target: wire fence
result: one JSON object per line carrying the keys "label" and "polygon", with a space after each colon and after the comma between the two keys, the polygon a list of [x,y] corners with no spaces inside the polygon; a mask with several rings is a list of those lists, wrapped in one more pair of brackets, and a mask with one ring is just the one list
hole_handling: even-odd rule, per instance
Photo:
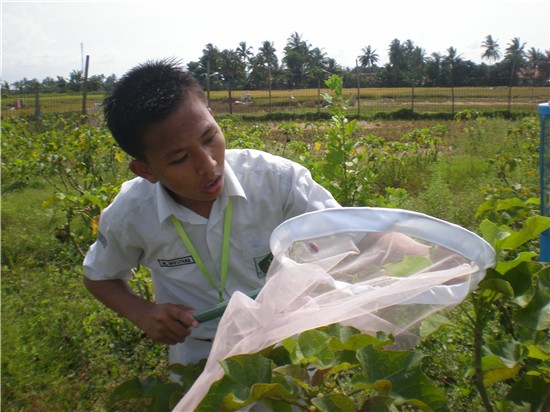
{"label": "wire fence", "polygon": [[[473,109],[484,112],[537,113],[538,104],[550,101],[550,86],[531,87],[494,87],[418,88],[349,88],[344,90],[350,102],[350,114],[356,114],[362,117],[371,117],[381,113],[389,113],[404,109],[419,113],[454,113],[467,109]],[[207,93],[208,102],[215,114],[232,114],[236,115],[278,113],[312,114],[326,111],[326,104],[322,94],[330,91],[322,89],[274,90],[252,90],[212,91]],[[37,86],[34,93],[20,94],[11,92],[2,96],[1,109],[2,117],[17,115],[38,117],[45,114],[77,112],[88,115],[99,113],[106,93],[42,93]]]}

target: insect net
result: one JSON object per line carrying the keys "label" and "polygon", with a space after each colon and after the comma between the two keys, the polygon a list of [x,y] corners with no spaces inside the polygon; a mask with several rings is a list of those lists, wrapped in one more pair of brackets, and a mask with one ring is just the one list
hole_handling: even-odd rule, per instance
{"label": "insect net", "polygon": [[235,355],[253,353],[304,331],[336,323],[355,327],[364,333],[375,334],[380,331],[391,333],[395,336],[395,348],[404,349],[413,347],[418,341],[421,321],[437,311],[457,305],[475,288],[484,275],[486,269],[494,265],[495,253],[491,246],[475,234],[456,225],[419,213],[396,209],[372,208],[336,208],[308,213],[284,222],[271,234],[270,245],[274,258],[267,275],[267,280],[256,301],[239,292],[233,295],[222,318],[204,371],[176,407],[174,411],[191,411],[198,405],[213,383],[224,376],[219,361]]}

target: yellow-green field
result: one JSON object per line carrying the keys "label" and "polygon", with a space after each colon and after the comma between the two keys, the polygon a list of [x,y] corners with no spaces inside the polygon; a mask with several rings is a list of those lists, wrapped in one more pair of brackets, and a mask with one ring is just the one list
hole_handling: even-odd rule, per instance
{"label": "yellow-green field", "polygon": [[[550,101],[550,87],[513,87],[510,100],[508,87],[458,87],[453,90],[449,88],[415,88],[413,100],[412,88],[361,88],[357,102],[357,89],[351,88],[344,91],[351,99],[351,106],[357,108],[359,113],[366,116],[379,112],[389,112],[405,108],[420,112],[448,112],[471,108],[483,111],[504,111],[509,109],[514,112],[536,112],[538,104]],[[300,112],[322,110],[322,98],[318,95],[328,91],[325,89],[302,89],[298,90],[264,90],[238,90],[232,91],[231,105],[227,90],[210,92],[210,104],[216,114],[232,113],[262,113],[282,111]],[[40,113],[67,112],[80,112],[82,108],[82,94],[44,94],[39,97],[38,105]],[[2,116],[22,115],[27,116],[36,114],[36,103],[34,95],[5,95],[2,100]],[[101,93],[90,93],[87,97],[86,107],[88,112],[96,112],[105,95]],[[18,98],[23,98],[24,107],[15,109],[15,103]]]}

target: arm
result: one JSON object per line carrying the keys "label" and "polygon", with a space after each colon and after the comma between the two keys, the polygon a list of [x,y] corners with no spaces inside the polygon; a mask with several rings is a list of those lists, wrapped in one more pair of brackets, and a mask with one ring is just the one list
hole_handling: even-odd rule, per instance
{"label": "arm", "polygon": [[[118,279],[95,281],[84,277],[84,283],[86,287],[99,301],[112,310],[129,320],[146,333],[148,337],[156,341],[172,345],[183,341],[191,332],[191,327],[198,327],[199,323],[192,316],[193,310],[182,305],[170,304],[157,304],[148,301],[136,295],[125,280]],[[183,324],[191,326],[186,328]]]}

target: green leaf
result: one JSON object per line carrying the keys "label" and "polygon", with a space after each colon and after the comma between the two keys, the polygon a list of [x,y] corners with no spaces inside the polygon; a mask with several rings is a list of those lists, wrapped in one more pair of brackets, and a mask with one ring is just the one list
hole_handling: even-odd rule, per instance
{"label": "green leaf", "polygon": [[517,312],[515,319],[524,326],[536,330],[544,330],[550,328],[550,267],[547,267],[538,273],[537,280],[537,284],[535,289],[535,293],[528,305]]}
{"label": "green leaf", "polygon": [[190,388],[202,372],[204,369],[206,363],[206,359],[203,359],[196,364],[190,364],[184,365],[175,363],[168,366],[169,371],[174,374],[179,375],[180,381],[186,388]]}
{"label": "green leaf", "polygon": [[393,340],[389,339],[383,341],[371,335],[367,334],[359,334],[350,337],[344,344],[343,349],[352,351],[356,351],[369,345],[374,345],[372,346],[379,347],[394,343]]}
{"label": "green leaf", "polygon": [[505,381],[514,377],[518,374],[521,369],[521,365],[516,365],[511,368],[505,366],[500,368],[495,368],[488,371],[484,374],[483,381],[484,386],[489,386],[495,383]]}
{"label": "green leaf", "polygon": [[290,378],[304,388],[307,388],[307,384],[302,385],[302,383],[309,381],[309,376],[307,372],[307,369],[298,365],[288,364],[274,369],[275,374]]}
{"label": "green leaf", "polygon": [[312,404],[324,412],[355,412],[356,410],[355,406],[351,399],[344,395],[340,394],[330,394],[325,396],[312,399]]}
{"label": "green leaf", "polygon": [[312,330],[301,333],[297,339],[299,350],[294,351],[297,354],[301,354],[301,358],[296,359],[302,363],[314,363],[318,368],[323,369],[333,366],[336,359],[335,353],[331,346],[331,340],[337,338],[332,338],[327,334],[319,330]]}
{"label": "green leaf", "polygon": [[511,198],[509,199],[503,199],[499,200],[496,206],[495,210],[498,211],[505,211],[514,208],[521,208],[521,209],[525,208],[525,202],[518,198]]}
{"label": "green leaf", "polygon": [[387,351],[375,349],[372,345],[357,351],[357,357],[362,367],[364,372],[369,378],[371,382],[386,379],[409,368],[420,364],[420,355],[410,351]]}
{"label": "green leaf", "polygon": [[[392,397],[376,396],[372,397],[365,401],[360,410],[362,411],[375,412],[386,412],[390,411],[390,404],[391,406],[394,400]],[[393,407],[391,410],[394,410]]]}
{"label": "green leaf", "polygon": [[428,317],[421,322],[420,327],[419,335],[423,338],[427,337],[439,330],[445,325],[449,324],[449,318],[442,313],[438,312]]}
{"label": "green leaf", "polygon": [[358,351],[357,356],[365,373],[371,382],[382,380],[389,380],[392,385],[392,394],[407,402],[416,400],[428,406],[423,410],[447,410],[445,394],[442,390],[438,388],[422,373],[420,364],[421,356],[417,353],[405,351],[391,351],[379,350],[369,346]]}
{"label": "green leaf", "polygon": [[514,291],[510,283],[502,279],[492,278],[486,278],[479,283],[479,289],[483,291],[484,290],[488,290],[501,293],[502,294],[509,297],[514,297]]}
{"label": "green leaf", "polygon": [[514,291],[514,302],[521,306],[525,307],[532,299],[535,292],[532,282],[533,275],[540,267],[540,263],[530,261],[528,262],[521,262],[516,266],[504,273],[503,278],[510,284]]}
{"label": "green leaf", "polygon": [[534,345],[527,344],[526,346],[528,350],[528,357],[534,359],[543,360],[541,361],[546,361],[550,360],[550,353],[542,349],[541,347]]}
{"label": "green leaf", "polygon": [[[514,340],[500,340],[498,341],[494,341],[486,345],[486,349],[490,354],[483,357],[482,360],[482,366],[484,370],[505,366],[510,368],[515,366],[519,362],[523,360],[527,356],[528,352],[526,348],[518,342]],[[499,359],[492,359],[497,358]]]}
{"label": "green leaf", "polygon": [[194,412],[203,412],[222,411],[221,407],[226,396],[234,390],[235,384],[230,380],[225,377],[220,380],[214,383],[210,388],[206,396],[202,400],[197,407]]}
{"label": "green leaf", "polygon": [[271,383],[272,372],[272,361],[259,354],[253,354],[251,355],[239,355],[220,361],[220,364],[224,370],[227,377],[233,381],[244,386],[250,387],[255,384],[260,383]]}
{"label": "green leaf", "polygon": [[496,225],[496,224],[488,220],[484,220],[480,225],[480,231],[484,239],[498,252],[501,248],[500,246],[505,239],[510,235],[510,230],[504,230]]}
{"label": "green leaf", "polygon": [[184,392],[183,388],[181,385],[174,383],[160,383],[152,386],[147,392],[148,397],[152,398],[153,402],[148,406],[148,411],[155,412],[162,412],[173,409],[176,405],[179,399],[183,396]]}
{"label": "green leaf", "polygon": [[138,378],[134,378],[119,385],[111,394],[109,399],[111,403],[117,402],[123,400],[128,400],[132,399],[143,398],[145,393],[144,381]]}
{"label": "green leaf", "polygon": [[262,351],[258,352],[265,357],[272,360],[275,365],[280,366],[288,364],[292,361],[290,359],[289,352],[282,346],[278,346],[274,348],[270,347],[262,350]]}
{"label": "green leaf", "polygon": [[532,260],[538,254],[534,252],[530,251],[528,252],[523,252],[519,253],[515,259],[510,261],[503,261],[499,262],[495,268],[499,273],[504,274],[524,262],[528,262]]}
{"label": "green leaf", "polygon": [[518,405],[531,404],[531,411],[546,411],[550,410],[550,383],[541,376],[526,375],[521,376],[520,380],[513,385],[506,398]]}
{"label": "green leaf", "polygon": [[222,404],[222,408],[229,410],[237,410],[246,406],[265,399],[270,399],[274,398],[278,400],[285,399],[293,399],[294,397],[289,392],[287,388],[279,384],[257,384],[252,386],[249,395],[246,399],[238,399],[233,393],[229,393],[225,398]]}
{"label": "green leaf", "polygon": [[500,356],[496,355],[487,355],[482,357],[482,370],[486,371],[503,367],[505,364],[503,360]]}
{"label": "green leaf", "polygon": [[392,384],[391,381],[387,380],[378,380],[372,384],[372,388],[376,390],[380,395],[385,396],[389,396],[391,393],[392,388]]}
{"label": "green leaf", "polygon": [[336,338],[343,343],[344,343],[349,339],[354,336],[360,335],[360,331],[357,329],[349,326],[345,326],[339,323],[335,323],[319,329],[321,331],[331,336]]}
{"label": "green leaf", "polygon": [[502,245],[502,249],[512,250],[518,248],[527,242],[536,238],[544,231],[550,228],[550,217],[540,216],[531,216],[525,220],[522,228],[518,232],[514,232],[508,237],[504,241]]}
{"label": "green leaf", "polygon": [[183,387],[176,383],[166,383],[156,378],[149,377],[142,379],[136,378],[125,382],[117,387],[108,400],[112,403],[124,400],[145,399],[153,399],[147,409],[154,412],[170,410],[175,406],[174,403],[182,397],[184,392]]}
{"label": "green leaf", "polygon": [[408,276],[420,272],[431,265],[433,263],[429,257],[421,256],[405,256],[401,262],[388,264],[384,266],[387,276],[401,277]]}
{"label": "green leaf", "polygon": [[89,193],[85,193],[84,198],[90,202],[90,203],[95,205],[101,208],[104,208],[107,204],[107,202],[103,200],[96,196]]}

